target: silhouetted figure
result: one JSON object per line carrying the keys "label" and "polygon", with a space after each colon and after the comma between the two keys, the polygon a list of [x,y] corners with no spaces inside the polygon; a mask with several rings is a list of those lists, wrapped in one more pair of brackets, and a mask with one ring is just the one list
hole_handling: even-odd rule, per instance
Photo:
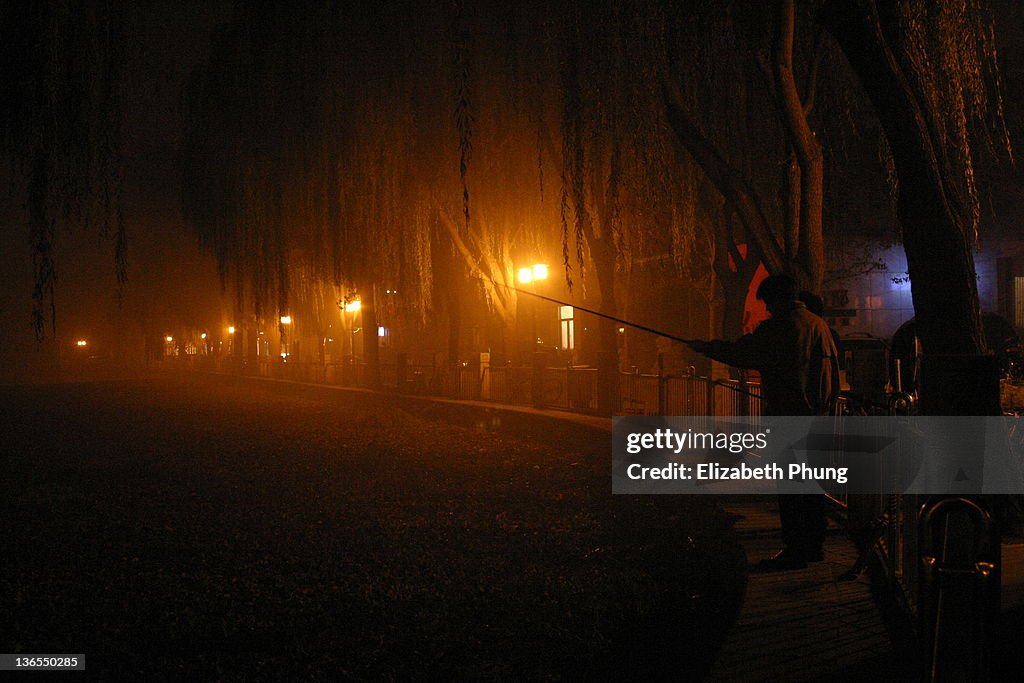
{"label": "silhouetted figure", "polygon": [[[804,290],[799,292],[797,299],[804,303],[808,311],[824,319],[824,303],[821,297],[814,293]],[[836,347],[838,366],[840,370],[844,370],[844,352],[841,338],[837,330],[830,325],[829,329]]]}
{"label": "silhouetted figure", "polygon": [[[804,303],[797,300],[797,288],[793,279],[785,275],[774,275],[765,279],[757,290],[757,298],[765,302],[771,317],[764,321],[751,333],[734,342],[716,340],[690,344],[695,350],[721,362],[737,367],[757,370],[761,376],[765,415],[798,416],[830,415],[839,393],[838,354],[830,328],[821,317],[808,311]],[[804,568],[807,563],[824,559],[822,549],[826,525],[824,495],[779,495],[779,503],[784,549],[759,565],[762,570],[782,570]]]}

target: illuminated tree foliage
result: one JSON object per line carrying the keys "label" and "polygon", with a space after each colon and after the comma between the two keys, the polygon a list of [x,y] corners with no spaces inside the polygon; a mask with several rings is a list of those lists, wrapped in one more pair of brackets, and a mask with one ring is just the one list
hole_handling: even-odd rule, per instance
{"label": "illuminated tree foliage", "polygon": [[[445,34],[445,13],[416,15],[380,8],[353,15],[340,5],[318,4],[301,8],[240,7],[232,23],[215,36],[210,64],[193,79],[183,175],[186,214],[203,245],[215,252],[225,281],[233,279],[240,299],[262,315],[267,307],[286,311],[291,287],[287,265],[300,262],[307,277],[353,286],[388,281],[406,292],[411,306],[421,311],[430,305],[432,235],[442,208],[449,215],[468,215],[468,209],[441,200],[441,188],[467,181],[470,131],[455,132],[449,96],[455,76],[450,60],[451,41],[435,48],[412,29],[421,20]],[[462,103],[468,107],[468,77],[464,66],[460,68]],[[468,187],[457,195],[468,208]],[[459,125],[470,126],[471,117],[462,114]],[[391,29],[385,34],[373,28],[382,24]]]}
{"label": "illuminated tree foliage", "polygon": [[127,277],[127,239],[120,201],[120,155],[122,144],[122,104],[127,4],[118,0],[13,0],[0,3],[0,80],[6,89],[0,101],[0,147],[11,163],[17,187],[24,193],[34,277],[32,323],[38,340],[42,341],[47,329],[56,330],[55,290],[58,271],[54,246],[60,230],[72,226],[94,228],[114,242],[114,263],[119,292]]}
{"label": "illuminated tree foliage", "polygon": [[[687,279],[706,283],[712,271],[735,301],[762,259],[771,269],[798,272],[816,290],[823,281],[825,231],[852,229],[829,214],[830,198],[845,191],[823,181],[831,169],[843,164],[846,146],[865,145],[884,150],[877,170],[904,181],[891,128],[874,122],[865,98],[851,93],[854,76],[844,59],[843,42],[830,40],[817,20],[826,3],[654,2],[650,0],[549,4],[544,7],[453,2],[414,7],[353,7],[340,3],[304,3],[286,8],[242,3],[213,40],[210,63],[193,78],[183,179],[186,215],[202,244],[216,255],[225,284],[233,285],[240,306],[268,319],[292,308],[302,288],[358,290],[371,305],[378,287],[402,290],[401,308],[421,320],[438,307],[457,317],[462,295],[479,292],[506,327],[515,319],[514,266],[560,250],[567,283],[588,299],[595,288],[604,313],[618,312],[619,277],[636,263],[665,255]],[[905,51],[939,139],[953,143],[942,170],[968,206],[977,206],[971,167],[975,139],[1006,148],[1005,136],[973,137],[999,119],[991,30],[976,2],[901,3]],[[615,350],[614,331],[607,325],[601,335],[603,350]]]}

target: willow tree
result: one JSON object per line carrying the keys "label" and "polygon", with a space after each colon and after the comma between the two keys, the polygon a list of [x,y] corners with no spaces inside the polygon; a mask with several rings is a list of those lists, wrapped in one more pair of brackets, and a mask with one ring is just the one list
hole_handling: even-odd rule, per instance
{"label": "willow tree", "polygon": [[[679,178],[664,118],[659,77],[664,59],[664,17],[654,2],[601,2],[583,9],[575,3],[555,3],[541,13],[516,7],[465,10],[456,5],[453,45],[455,131],[449,140],[458,140],[458,157],[447,168],[459,168],[461,192],[440,191],[439,219],[469,271],[477,280],[500,317],[509,322],[514,312],[513,266],[560,247],[566,284],[575,298],[598,298],[597,309],[607,315],[621,315],[621,274],[654,249],[668,249],[682,276],[689,275],[695,233],[701,230],[681,201],[693,198],[679,191]],[[617,366],[616,327],[605,318],[598,323],[598,347],[612,367]],[[454,178],[437,186],[451,188]]]}
{"label": "willow tree", "polygon": [[[531,115],[504,106],[510,80],[494,77],[479,87],[472,78],[471,49],[448,7],[391,8],[366,7],[354,12],[341,2],[291,9],[239,6],[230,24],[217,31],[209,64],[196,75],[192,89],[184,170],[186,216],[204,245],[216,254],[225,283],[233,281],[240,304],[267,318],[267,310],[288,311],[295,289],[325,280],[362,296],[364,327],[372,328],[377,289],[399,290],[404,308],[421,320],[438,305],[457,323],[462,293],[481,290],[506,326],[516,316],[511,267],[520,243],[526,243],[544,226],[535,198],[533,147],[519,145]],[[451,348],[458,348],[456,323]],[[452,40],[435,40],[451,31]]]}
{"label": "willow tree", "polygon": [[1000,410],[994,372],[980,373],[977,358],[986,352],[972,251],[981,214],[975,180],[975,157],[978,147],[995,145],[1009,153],[1010,143],[1003,121],[992,19],[981,0],[948,0],[937,3],[909,0],[878,4],[872,0],[843,3],[828,2],[820,17],[849,59],[875,109],[891,149],[899,185],[897,207],[907,258],[919,333],[926,356],[928,387],[921,387],[928,411],[957,414],[985,414]]}
{"label": "willow tree", "polygon": [[[562,7],[556,25],[560,56],[556,82],[560,104],[557,157],[561,162],[560,216],[565,272],[570,286],[580,284],[588,291],[596,283],[601,314],[621,316],[620,276],[638,262],[666,255],[677,268],[676,273],[684,279],[693,277],[693,253],[710,232],[695,219],[693,178],[676,166],[661,99],[661,80],[666,68],[665,26],[667,19],[657,2],[599,3],[584,9],[572,3]],[[599,350],[611,358],[617,351],[615,326],[605,318],[599,324]]]}
{"label": "willow tree", "polygon": [[[335,130],[343,125],[345,112],[339,111],[324,80],[340,74],[338,42],[344,19],[328,5],[305,7],[303,12],[272,6],[254,6],[238,5],[230,23],[218,28],[212,37],[209,63],[194,74],[190,86],[182,175],[185,217],[202,244],[215,255],[224,286],[233,285],[239,318],[248,311],[258,320],[274,321],[291,312],[293,289],[309,288],[299,299],[317,300],[321,281],[339,283],[345,277],[362,276],[351,261],[352,273],[342,273],[340,254],[350,233],[341,214],[339,159],[351,141]],[[300,325],[310,326],[322,316],[302,316]],[[325,331],[320,328],[309,330],[319,337]]]}
{"label": "willow tree", "polygon": [[32,301],[32,324],[38,341],[45,337],[47,328],[56,333],[55,291],[58,271],[54,247],[60,230],[73,226],[93,229],[113,240],[113,259],[119,293],[127,278],[127,240],[120,200],[122,92],[128,3],[117,0],[94,2],[59,0],[24,2],[14,0],[0,3],[0,79],[5,85],[5,95],[0,101],[0,149],[9,159],[24,194],[34,278]]}
{"label": "willow tree", "polygon": [[[815,117],[821,74],[829,65],[829,46],[820,39],[821,30],[813,23],[805,4],[799,12],[794,0],[783,1],[739,9],[731,3],[699,8],[675,8],[691,21],[672,31],[672,66],[665,79],[664,91],[669,120],[677,141],[721,194],[737,228],[728,228],[722,245],[728,248],[740,239],[749,244],[747,258],[734,250],[729,264],[743,263],[745,267],[717,268],[728,291],[726,307],[740,306],[756,262],[761,259],[770,272],[789,272],[808,289],[821,292],[826,270],[824,254],[824,185],[826,154],[815,129],[823,124]],[[713,102],[725,94],[732,101]]]}

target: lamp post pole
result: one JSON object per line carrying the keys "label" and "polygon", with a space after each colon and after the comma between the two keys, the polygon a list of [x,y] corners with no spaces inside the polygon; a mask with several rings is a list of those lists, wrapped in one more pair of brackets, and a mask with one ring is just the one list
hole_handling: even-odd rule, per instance
{"label": "lamp post pole", "polygon": [[[538,339],[537,330],[537,310],[538,302],[535,297],[531,302],[531,333],[530,344],[531,352],[536,352],[537,350]],[[535,280],[531,284],[531,288],[534,294],[537,294],[537,285]]]}
{"label": "lamp post pole", "polygon": [[[355,337],[357,330],[355,323],[357,314],[361,309],[361,299],[357,296],[348,295],[338,303],[343,312],[343,321],[350,326],[349,332],[344,334],[343,338],[347,338],[350,348],[349,360],[348,364],[350,372],[355,372],[356,361],[355,352]],[[348,313],[351,313],[351,319],[349,319]]]}
{"label": "lamp post pole", "polygon": [[[548,268],[547,264],[538,263],[528,267],[523,267],[519,269],[517,274],[519,283],[525,285],[531,285],[530,289],[535,299],[540,299],[537,282],[548,278]],[[538,340],[537,329],[537,310],[538,302],[535,300],[531,302],[531,337],[529,347],[530,354],[536,352]]]}
{"label": "lamp post pole", "polygon": [[[529,347],[532,372],[531,392],[533,404],[538,407],[544,407],[543,387],[544,373],[544,358],[538,350],[537,323],[537,302],[533,300],[531,307],[531,339]],[[534,298],[539,298],[537,290],[537,282],[546,279],[548,274],[548,268],[546,264],[534,264],[533,266],[520,268],[518,272],[518,279],[521,284],[530,284]]]}

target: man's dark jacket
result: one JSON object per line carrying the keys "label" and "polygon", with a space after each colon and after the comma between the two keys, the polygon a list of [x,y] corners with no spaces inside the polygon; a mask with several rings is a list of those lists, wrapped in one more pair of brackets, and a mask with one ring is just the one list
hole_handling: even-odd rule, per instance
{"label": "man's dark jacket", "polygon": [[757,370],[760,374],[766,415],[826,415],[831,413],[839,394],[838,355],[829,327],[823,319],[808,311],[802,302],[793,302],[791,308],[760,323],[753,333],[745,335],[735,342],[713,341],[707,343],[703,352],[709,357],[735,367]]}

